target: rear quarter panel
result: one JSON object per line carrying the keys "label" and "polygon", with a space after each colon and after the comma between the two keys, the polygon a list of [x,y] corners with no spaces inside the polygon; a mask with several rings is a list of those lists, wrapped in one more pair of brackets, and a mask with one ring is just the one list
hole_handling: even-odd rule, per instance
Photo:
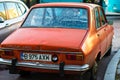
{"label": "rear quarter panel", "polygon": [[100,49],[100,43],[98,42],[100,42],[98,37],[96,33],[95,22],[94,13],[93,9],[90,9],[89,12],[89,28],[86,36],[82,44],[81,45],[82,51],[83,49],[84,54],[85,58],[84,56],[85,59],[85,63],[91,64],[90,65],[91,68],[92,66],[93,65],[98,53],[99,53]]}

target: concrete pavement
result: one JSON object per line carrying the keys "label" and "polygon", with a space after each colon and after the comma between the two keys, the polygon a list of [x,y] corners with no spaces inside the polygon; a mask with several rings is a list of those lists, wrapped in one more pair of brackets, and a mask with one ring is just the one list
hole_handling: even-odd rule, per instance
{"label": "concrete pavement", "polygon": [[106,72],[104,76],[104,80],[120,80],[120,17],[118,17],[119,19],[114,20],[114,25],[113,23],[114,29],[114,36],[112,45],[114,46],[112,46],[113,50],[117,53],[113,54],[114,55],[110,62],[109,62],[108,66],[106,70]]}
{"label": "concrete pavement", "polygon": [[[117,75],[120,75],[120,48],[118,51],[113,57],[109,63],[107,68],[106,71],[104,78],[104,80],[120,80],[120,76],[117,77]],[[118,77],[119,77],[119,78],[118,79]]]}

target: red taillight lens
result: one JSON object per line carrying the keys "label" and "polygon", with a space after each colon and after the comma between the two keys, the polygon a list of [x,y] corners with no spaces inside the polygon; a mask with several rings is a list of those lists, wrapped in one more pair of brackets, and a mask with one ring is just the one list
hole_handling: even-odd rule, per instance
{"label": "red taillight lens", "polygon": [[9,56],[14,56],[14,54],[12,50],[5,50],[4,53],[4,55]]}
{"label": "red taillight lens", "polygon": [[1,57],[3,53],[4,55],[4,51],[2,50],[0,50],[0,57]]}
{"label": "red taillight lens", "polygon": [[67,54],[66,57],[67,60],[78,60],[82,61],[83,59],[83,55],[79,54]]}
{"label": "red taillight lens", "polygon": [[66,57],[68,60],[76,60],[76,56],[72,54],[67,54]]}

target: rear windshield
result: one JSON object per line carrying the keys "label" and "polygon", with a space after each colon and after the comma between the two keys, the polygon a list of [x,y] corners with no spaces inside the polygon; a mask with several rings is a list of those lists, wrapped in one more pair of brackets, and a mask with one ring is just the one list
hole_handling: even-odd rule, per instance
{"label": "rear windshield", "polygon": [[61,7],[63,8],[58,7],[58,8],[51,7],[47,7],[45,8],[36,8],[32,9],[25,21],[22,26],[23,27],[27,27],[28,29],[28,27],[32,28],[30,27],[37,28],[72,28],[87,29],[88,27],[88,10],[84,8],[65,8]]}

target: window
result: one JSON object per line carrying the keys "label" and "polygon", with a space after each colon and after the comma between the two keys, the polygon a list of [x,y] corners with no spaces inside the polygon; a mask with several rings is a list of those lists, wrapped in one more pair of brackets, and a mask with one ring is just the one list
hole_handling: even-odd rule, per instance
{"label": "window", "polygon": [[96,26],[98,29],[100,26],[100,22],[98,9],[96,7],[95,9],[95,14]]}
{"label": "window", "polygon": [[11,2],[7,2],[6,4],[7,8],[8,15],[9,15],[8,19],[12,19],[18,17],[19,16],[17,11],[16,4]]}
{"label": "window", "polygon": [[20,3],[18,3],[18,6],[21,11],[22,15],[27,11],[25,7]]}
{"label": "window", "polygon": [[106,20],[103,12],[101,8],[100,10],[100,15],[101,23],[103,26],[106,22]]}
{"label": "window", "polygon": [[61,7],[57,8],[56,7],[54,8],[55,7],[50,8],[46,7],[48,8],[36,8],[32,9],[32,10],[26,20],[24,24],[22,25],[25,27],[43,27],[58,28],[77,28],[84,29],[88,29],[88,10],[83,8],[62,8],[64,7],[60,8]]}
{"label": "window", "polygon": [[16,5],[19,16],[23,15],[22,14],[22,12],[20,7],[17,3]]}
{"label": "window", "polygon": [[6,15],[4,5],[3,3],[0,3],[0,17],[4,19],[5,21],[6,19]]}

